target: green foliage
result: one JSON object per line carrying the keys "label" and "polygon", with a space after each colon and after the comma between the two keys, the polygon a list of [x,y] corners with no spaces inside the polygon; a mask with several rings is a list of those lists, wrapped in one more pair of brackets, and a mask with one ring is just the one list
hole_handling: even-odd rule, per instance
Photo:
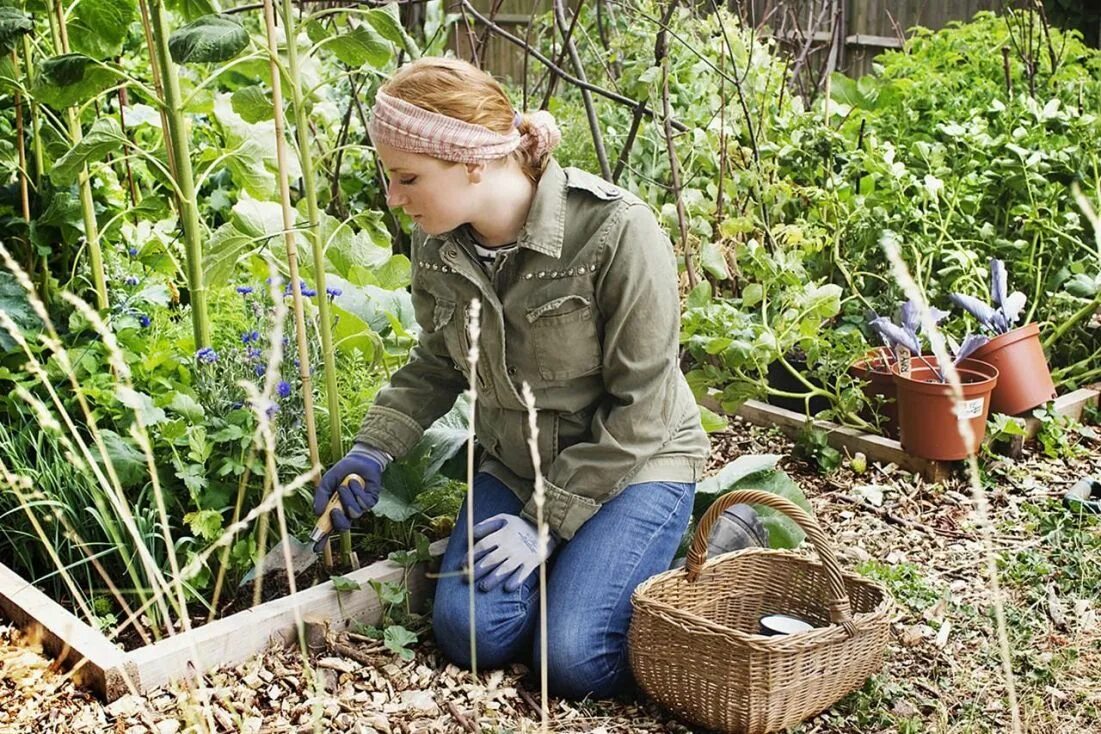
{"label": "green foliage", "polygon": [[42,61],[37,70],[37,77],[31,91],[32,95],[41,102],[59,109],[84,102],[93,98],[117,82],[118,74],[114,69],[86,55],[78,53],[70,53],[49,58]]}
{"label": "green foliage", "polygon": [[841,466],[843,458],[841,452],[828,444],[828,432],[815,426],[812,421],[806,421],[795,442],[795,456],[815,465],[821,474],[830,474]]}
{"label": "green foliage", "polygon": [[226,16],[208,15],[197,19],[173,32],[168,41],[169,49],[172,59],[177,63],[213,63],[227,61],[239,55],[249,44],[249,35],[243,26],[235,20]]}
{"label": "green foliage", "polygon": [[89,163],[101,161],[127,143],[122,130],[115,118],[99,118],[77,144],[56,161],[49,174],[52,182],[59,187],[74,183],[83,166]]}
{"label": "green foliage", "polygon": [[[776,455],[746,455],[738,458],[724,467],[717,473],[701,481],[697,486],[693,515],[698,520],[718,497],[736,490],[752,489],[770,492],[791,501],[813,517],[814,513],[801,488],[784,471],[774,468],[780,457]],[[805,537],[805,532],[790,518],[777,510],[759,505],[754,505],[768,534],[770,546],[774,548],[797,548]]]}
{"label": "green foliage", "polygon": [[68,20],[68,34],[72,50],[96,59],[108,59],[119,55],[122,50],[130,24],[137,17],[137,7],[134,0],[80,0],[75,6]]}
{"label": "green foliage", "polygon": [[17,41],[20,37],[34,31],[34,23],[31,17],[17,8],[9,7],[0,7],[0,54],[7,54],[14,48]]}

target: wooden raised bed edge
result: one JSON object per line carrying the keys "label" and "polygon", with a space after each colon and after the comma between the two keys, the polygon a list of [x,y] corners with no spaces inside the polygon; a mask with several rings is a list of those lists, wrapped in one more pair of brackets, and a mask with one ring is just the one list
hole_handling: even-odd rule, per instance
{"label": "wooden raised bed edge", "polygon": [[[883,463],[893,463],[905,470],[922,475],[927,480],[936,482],[948,479],[958,462],[928,460],[910,455],[902,447],[899,441],[874,434],[865,433],[857,429],[822,420],[813,420],[814,427],[825,431],[829,445],[839,450],[846,450],[850,453],[862,452],[871,460]],[[789,410],[755,400],[748,400],[733,413],[754,424],[767,427],[775,427],[790,437],[797,438],[808,420],[803,413]],[[1053,408],[1057,414],[1079,420],[1087,405],[1098,405],[1100,383],[1056,397]],[[1009,448],[1010,455],[1019,455],[1025,440],[1034,438],[1042,424],[1037,418],[1029,417],[1025,419],[1026,436],[1012,443]],[[714,413],[727,414],[711,395],[700,402]]]}
{"label": "wooden raised bed edge", "polygon": [[345,628],[351,620],[373,625],[381,621],[381,603],[368,581],[399,583],[405,579],[413,608],[422,608],[433,585],[427,574],[429,565],[435,565],[446,549],[447,538],[430,545],[431,561],[407,569],[386,559],[345,575],[361,585],[360,591],[336,592],[331,581],[276,599],[127,653],[113,644],[104,635],[76,617],[0,562],[0,611],[17,626],[37,628],[45,651],[61,660],[66,667],[77,667],[74,681],[92,690],[110,702],[129,692],[143,693],[158,687],[221,666],[238,664],[267,648],[270,643],[290,644],[297,638],[295,607],[300,618],[328,619],[332,630]]}

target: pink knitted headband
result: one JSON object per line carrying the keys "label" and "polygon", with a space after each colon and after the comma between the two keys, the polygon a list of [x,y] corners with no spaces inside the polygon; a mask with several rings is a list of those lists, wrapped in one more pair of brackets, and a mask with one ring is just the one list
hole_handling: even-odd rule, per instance
{"label": "pink knitted headband", "polygon": [[[405,152],[424,154],[444,160],[462,163],[476,163],[503,158],[519,148],[527,148],[537,160],[555,148],[562,137],[552,116],[543,110],[528,116],[530,124],[523,135],[516,128],[505,134],[499,134],[481,125],[474,124],[423,109],[379,90],[368,127],[372,140]],[[516,124],[522,119],[518,113]]]}

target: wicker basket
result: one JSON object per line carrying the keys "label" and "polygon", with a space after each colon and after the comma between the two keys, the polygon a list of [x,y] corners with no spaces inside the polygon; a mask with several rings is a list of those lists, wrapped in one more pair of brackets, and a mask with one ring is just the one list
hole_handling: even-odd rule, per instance
{"label": "wicker basket", "polygon": [[[794,503],[764,490],[734,491],[715,501],[699,524],[684,567],[655,576],[638,586],[632,598],[634,613],[629,635],[630,662],[639,685],[654,699],[689,722],[732,734],[762,734],[787,728],[829,707],[881,667],[888,638],[891,600],[883,587],[842,571],[820,526]],[[707,540],[712,525],[725,509],[739,502],[769,506],[785,513],[805,530],[822,562],[816,562],[791,552],[755,548],[725,554],[705,563]],[[758,634],[760,617],[777,613],[795,615],[815,625],[816,630],[773,637]]]}

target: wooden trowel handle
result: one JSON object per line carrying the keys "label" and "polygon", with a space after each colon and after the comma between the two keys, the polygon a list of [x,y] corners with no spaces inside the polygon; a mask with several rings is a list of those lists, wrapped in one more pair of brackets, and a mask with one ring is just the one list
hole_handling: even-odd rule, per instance
{"label": "wooden trowel handle", "polygon": [[[341,501],[338,491],[333,493],[323,512],[319,517],[309,538],[312,542],[316,543],[333,531],[331,515],[331,511],[336,508],[341,507]],[[366,483],[360,475],[352,473],[346,476],[341,483],[341,487],[346,487],[353,479],[366,487]]]}

